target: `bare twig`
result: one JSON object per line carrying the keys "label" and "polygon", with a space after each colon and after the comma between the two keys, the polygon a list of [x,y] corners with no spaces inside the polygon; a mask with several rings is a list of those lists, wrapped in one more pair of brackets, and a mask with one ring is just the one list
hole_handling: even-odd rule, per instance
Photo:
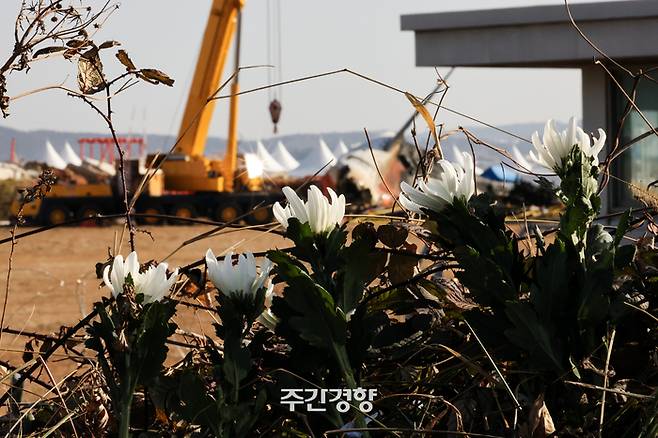
{"label": "bare twig", "polygon": [[631,98],[623,87],[616,78],[604,64],[600,61],[596,61],[595,64],[601,66],[608,75],[615,85],[633,107],[638,113],[642,119],[653,133],[658,136],[658,131],[652,124],[640,108],[638,107],[633,98]]}
{"label": "bare twig", "polygon": [[106,87],[107,99],[107,115],[83,94],[70,94],[71,96],[80,98],[92,108],[95,112],[101,116],[106,123],[110,132],[119,156],[119,172],[122,189],[122,200],[124,204],[125,211],[124,215],[129,231],[129,240],[131,251],[135,251],[135,227],[130,214],[131,210],[128,199],[128,188],[126,183],[125,162],[125,155],[123,149],[120,144],[112,120],[112,111],[109,87]]}
{"label": "bare twig", "polygon": [[655,395],[646,395],[634,393],[629,392],[612,388],[606,388],[599,386],[585,383],[581,382],[569,381],[564,381],[564,383],[585,388],[607,392],[644,400],[651,400],[655,399]]}
{"label": "bare twig", "polygon": [[[403,94],[407,93],[404,90],[355,71],[348,68],[343,68],[322,73],[310,75],[290,80],[283,81],[265,86],[256,87],[233,94],[223,95],[215,97],[212,99],[228,99],[234,96],[239,96],[264,90],[269,88],[281,86],[334,75],[344,73],[350,74],[388,89]],[[465,118],[492,129],[518,139],[527,143],[531,143],[530,140],[506,130],[459,111],[447,107],[431,100],[427,100],[427,103],[434,106],[440,107],[446,111]],[[422,100],[422,98],[414,95],[417,99]]]}
{"label": "bare twig", "polygon": [[[44,397],[51,392],[57,388],[52,388],[45,393],[42,397],[42,399],[38,399],[18,418],[14,424],[10,429],[7,434],[7,436],[11,436],[11,434],[16,427],[22,423],[22,419],[30,413],[38,403],[40,403],[43,398]],[[58,384],[59,386],[78,371],[76,369],[65,376]],[[9,391],[2,396],[0,400],[0,404],[5,403],[7,396],[8,398]],[[38,363],[36,367],[40,366]],[[23,378],[23,375],[20,376]]]}
{"label": "bare twig", "polygon": [[37,182],[33,187],[29,188],[24,191],[16,218],[16,222],[12,228],[10,241],[11,243],[10,253],[8,259],[8,269],[6,278],[5,293],[3,304],[2,313],[0,320],[0,343],[1,343],[4,324],[10,289],[10,285],[13,257],[15,246],[17,241],[16,234],[19,225],[23,219],[23,211],[26,204],[42,198],[50,191],[54,181],[54,177],[51,170],[46,170],[41,173]]}
{"label": "bare twig", "polygon": [[399,432],[408,433],[408,436],[415,436],[416,434],[429,435],[446,435],[448,436],[452,435],[469,437],[494,438],[504,438],[500,435],[483,434],[470,432],[462,432],[447,430],[413,428],[373,427],[371,428],[363,428],[337,429],[325,431],[323,436],[327,437],[330,435],[346,434],[350,432]]}
{"label": "bare twig", "polygon": [[62,403],[63,409],[67,412],[67,416],[69,420],[74,434],[77,438],[78,436],[75,425],[71,418],[68,414],[70,414],[65,401],[59,388],[59,385],[54,377],[47,364],[40,355],[38,358],[41,362],[47,374],[51,381],[54,386],[53,387],[56,392],[58,397]]}
{"label": "bare twig", "polygon": [[625,301],[624,303],[625,305],[643,313],[658,323],[658,317],[657,317],[645,310],[631,303]]}
{"label": "bare twig", "polygon": [[[613,328],[609,339],[606,359],[604,371],[604,378],[603,387],[607,389],[609,376],[609,366],[613,347],[616,333],[616,329]],[[603,429],[605,412],[606,398],[607,392],[603,390],[601,397],[601,402],[599,422],[599,437],[602,438],[603,436]]]}
{"label": "bare twig", "polygon": [[[14,45],[11,53],[4,62],[0,62],[0,111],[5,118],[9,115],[8,110],[11,99],[7,95],[7,77],[10,73],[29,69],[31,64],[36,61],[37,55],[46,58],[56,55],[63,55],[69,58],[90,46],[89,33],[86,29],[95,28],[91,33],[95,34],[119,5],[112,6],[108,0],[97,11],[92,13],[90,7],[81,5],[77,8],[73,6],[63,7],[61,0],[41,0],[37,2],[22,2],[14,27]],[[51,42],[54,46],[45,46],[45,42]],[[85,11],[87,15],[84,19],[81,10]],[[41,91],[37,90],[30,93]]]}
{"label": "bare twig", "polygon": [[514,403],[515,403],[516,407],[515,409],[520,410],[521,406],[517,399],[497,365],[482,342],[477,334],[473,329],[466,319],[464,319],[465,324],[466,324],[478,343],[485,353],[493,366],[496,372],[502,381]]}
{"label": "bare twig", "polygon": [[613,59],[609,56],[602,50],[582,31],[575,21],[572,14],[569,4],[568,0],[564,0],[566,10],[572,25],[584,40],[600,55],[612,63],[616,66],[630,75],[633,76],[635,75],[628,69]]}
{"label": "bare twig", "polygon": [[394,201],[394,203],[400,206],[400,208],[404,210],[397,199],[397,196],[394,195],[387,183],[380,170],[374,154],[374,152],[368,132],[366,128],[364,128],[364,132],[366,137],[367,142],[375,168],[379,176],[381,181]]}
{"label": "bare twig", "polygon": [[[95,309],[86,316],[86,317],[82,319],[74,326],[65,331],[59,339],[53,343],[53,345],[45,352],[41,356],[45,361],[51,356],[73,336],[80,330],[88,324],[97,316],[97,310]],[[17,380],[17,384],[21,384],[23,382],[37,370],[41,365],[38,363],[34,363],[28,370],[20,374],[20,376]],[[3,405],[7,400],[9,396],[8,392],[0,397],[0,405]],[[112,301],[108,301],[109,305]]]}

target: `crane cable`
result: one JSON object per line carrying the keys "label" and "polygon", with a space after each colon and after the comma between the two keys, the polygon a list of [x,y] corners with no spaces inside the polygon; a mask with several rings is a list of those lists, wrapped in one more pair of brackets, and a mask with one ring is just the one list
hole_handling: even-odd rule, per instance
{"label": "crane cable", "polygon": [[[273,67],[268,68],[268,85],[282,82],[282,55],[281,32],[281,5],[280,0],[266,0],[267,12],[267,30],[266,34],[267,42],[267,64]],[[280,87],[269,87],[268,92],[270,102],[269,107],[270,114],[274,128],[275,135],[278,131],[277,126],[280,118],[282,107],[280,101],[282,98],[282,92]]]}

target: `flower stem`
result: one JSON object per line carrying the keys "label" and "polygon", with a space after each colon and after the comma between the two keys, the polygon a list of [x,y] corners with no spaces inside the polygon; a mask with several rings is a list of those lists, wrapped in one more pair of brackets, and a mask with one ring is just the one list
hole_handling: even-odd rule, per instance
{"label": "flower stem", "polygon": [[[357,389],[357,385],[348,357],[346,349],[343,345],[336,345],[334,342],[334,353],[348,388],[353,390]],[[357,428],[364,429],[367,427],[363,414],[357,409],[356,410],[355,424]],[[365,437],[369,437],[368,433],[364,431],[363,436]]]}
{"label": "flower stem", "polygon": [[130,438],[130,427],[131,407],[136,385],[136,379],[133,383],[133,377],[129,371],[127,379],[124,383],[124,392],[121,400],[120,423],[118,434],[119,438]]}
{"label": "flower stem", "polygon": [[131,396],[122,402],[122,408],[120,421],[119,436],[121,438],[130,438],[130,415],[132,400],[132,393]]}

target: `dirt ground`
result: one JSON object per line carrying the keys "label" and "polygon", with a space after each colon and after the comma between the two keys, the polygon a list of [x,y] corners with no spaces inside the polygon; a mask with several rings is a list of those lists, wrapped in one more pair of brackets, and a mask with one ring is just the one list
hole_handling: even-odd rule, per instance
{"label": "dirt ground", "polygon": [[[95,263],[108,260],[108,252],[120,238],[122,226],[102,227],[60,228],[20,239],[15,248],[13,259],[7,308],[4,326],[16,330],[46,334],[58,332],[62,326],[72,326],[91,311],[93,305],[102,295],[109,296],[109,289],[100,286],[101,281],[96,278]],[[203,258],[209,246],[218,256],[228,249],[238,252],[250,251],[257,252],[277,247],[282,248],[288,246],[284,239],[275,234],[249,230],[225,230],[219,235],[185,246],[170,256],[183,242],[213,228],[209,226],[156,226],[145,229],[151,234],[138,233],[136,242],[140,263],[153,259],[159,261],[166,260],[171,267],[182,266]],[[176,321],[181,328],[199,334],[212,333],[212,315],[203,310],[182,309]],[[5,333],[0,342],[0,360],[10,362],[13,366],[20,365],[22,351],[28,338],[9,335]],[[4,299],[10,243],[0,244],[0,309]],[[126,256],[129,252],[126,232],[120,253]],[[0,238],[10,237],[10,229],[6,227],[0,229]],[[178,358],[186,352],[175,347],[169,352]],[[61,375],[65,368],[54,364],[57,371],[53,374]],[[30,230],[21,228],[18,233]]]}
{"label": "dirt ground", "polygon": [[[10,283],[10,292],[4,326],[32,331],[45,332],[58,330],[61,325],[71,325],[90,311],[93,303],[102,295],[109,295],[109,289],[99,287],[101,281],[96,278],[95,263],[107,261],[108,250],[114,247],[115,235],[120,235],[122,227],[106,227],[59,228],[19,240],[15,248]],[[209,247],[218,255],[230,247],[236,252],[249,251],[256,252],[286,245],[284,239],[274,234],[245,230],[229,232],[185,246],[166,260],[171,267],[182,266],[202,258]],[[208,226],[160,226],[147,228],[153,239],[147,233],[138,233],[136,244],[141,263],[151,259],[162,261],[186,240],[212,229]],[[4,297],[10,243],[0,245],[0,274],[2,289],[0,296]],[[130,252],[126,235],[120,252],[125,256]],[[9,228],[3,228],[2,235],[9,237]]]}

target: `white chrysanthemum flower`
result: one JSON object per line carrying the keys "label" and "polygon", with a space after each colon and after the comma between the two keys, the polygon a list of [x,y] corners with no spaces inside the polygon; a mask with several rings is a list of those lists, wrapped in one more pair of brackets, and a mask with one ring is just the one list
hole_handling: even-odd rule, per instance
{"label": "white chrysanthemum flower", "polygon": [[467,202],[475,192],[475,185],[473,177],[473,159],[470,154],[463,152],[463,158],[464,168],[447,160],[439,160],[437,164],[441,170],[438,178],[428,178],[427,182],[420,180],[418,190],[405,182],[401,182],[401,193],[399,199],[401,205],[408,210],[418,213],[423,213],[421,207],[437,212],[441,211],[444,207],[454,202],[455,198],[461,199]]}
{"label": "white chrysanthemum flower", "polygon": [[106,286],[111,290],[112,294],[115,298],[121,293],[122,293],[126,278],[130,273],[133,283],[139,271],[139,263],[137,257],[137,253],[133,251],[128,256],[124,262],[123,255],[118,255],[114,258],[110,274],[110,265],[106,266],[103,273],[103,279]]}
{"label": "white chrysanthemum flower", "polygon": [[135,293],[144,295],[144,304],[159,301],[163,298],[175,283],[178,273],[178,268],[168,277],[167,274],[168,263],[160,263],[156,267],[152,266],[145,271],[140,273],[140,265],[138,259],[137,253],[133,250],[124,261],[121,255],[116,256],[113,262],[111,272],[110,271],[110,266],[106,266],[103,273],[103,279],[107,287],[112,291],[112,295],[116,298],[123,290],[126,278],[130,275],[134,286]]}
{"label": "white chrysanthemum flower", "polygon": [[260,267],[260,273],[258,271],[255,259],[252,253],[239,254],[237,264],[234,265],[232,259],[233,253],[229,252],[221,263],[218,261],[211,249],[208,249],[205,257],[208,270],[208,275],[211,281],[219,291],[227,295],[248,295],[255,296],[256,292],[266,285],[272,265],[271,261],[268,258]]}
{"label": "white chrysanthemum flower", "polygon": [[576,120],[573,116],[569,122],[568,128],[560,133],[556,130],[555,125],[553,120],[549,120],[545,126],[542,140],[540,141],[538,131],[532,135],[532,141],[537,154],[530,150],[530,157],[539,164],[558,173],[561,169],[564,160],[569,154],[574,146],[578,146],[585,156],[594,158],[594,164],[598,165],[598,155],[603,148],[606,140],[606,134],[604,130],[598,129],[599,137],[592,142],[592,138],[579,127],[576,125]]}
{"label": "white chrysanthemum flower", "polygon": [[167,278],[167,272],[168,264],[163,262],[159,264],[155,267],[151,266],[144,272],[138,274],[135,283],[135,292],[144,294],[144,299],[143,303],[146,304],[157,301],[161,301],[167,294],[175,283],[178,273],[178,268]]}
{"label": "white chrysanthemum flower", "polygon": [[283,188],[283,192],[288,201],[287,207],[282,207],[278,201],[273,205],[273,213],[278,222],[282,225],[285,230],[288,226],[288,220],[293,217],[297,219],[302,223],[308,223],[312,231],[316,234],[321,234],[333,230],[335,226],[340,226],[345,214],[345,199],[344,195],[338,196],[330,187],[328,191],[332,202],[324,196],[318,187],[314,186],[309,186],[307,197],[307,202],[303,202],[299,197],[294,190],[287,186]]}
{"label": "white chrysanthemum flower", "polygon": [[270,285],[266,291],[265,302],[265,309],[257,319],[257,321],[270,330],[274,332],[278,323],[279,323],[279,318],[271,311],[271,307],[273,294],[273,285]]}

